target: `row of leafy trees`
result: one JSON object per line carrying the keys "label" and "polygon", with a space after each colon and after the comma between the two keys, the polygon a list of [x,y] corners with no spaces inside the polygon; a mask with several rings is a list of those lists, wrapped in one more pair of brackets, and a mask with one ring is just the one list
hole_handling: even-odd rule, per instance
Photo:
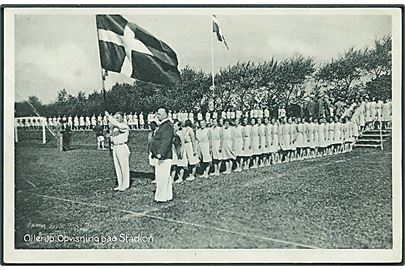
{"label": "row of leafy trees", "polygon": [[[311,57],[297,56],[278,61],[274,59],[260,63],[248,62],[240,62],[222,69],[215,77],[215,90],[210,89],[211,79],[210,74],[187,67],[181,70],[182,83],[178,86],[170,87],[137,81],[132,84],[116,84],[106,94],[108,111],[122,110],[128,112],[142,112],[156,111],[159,106],[166,106],[176,111],[185,110],[206,110],[214,105],[217,110],[233,108],[248,109],[257,106],[277,106],[303,102],[303,96],[309,92],[317,96],[321,93],[325,93],[331,98],[352,98],[367,94],[371,97],[382,98],[391,98],[391,36],[376,39],[371,47],[360,49],[351,48],[338,56],[323,64],[316,64]],[[79,92],[77,96],[71,95],[64,89],[59,91],[56,101],[49,104],[44,105],[35,97],[30,97],[28,102],[16,103],[16,116],[32,115],[34,106],[38,114],[46,116],[61,115],[88,115],[104,113],[103,96],[102,91],[95,91],[87,96],[84,92]]]}

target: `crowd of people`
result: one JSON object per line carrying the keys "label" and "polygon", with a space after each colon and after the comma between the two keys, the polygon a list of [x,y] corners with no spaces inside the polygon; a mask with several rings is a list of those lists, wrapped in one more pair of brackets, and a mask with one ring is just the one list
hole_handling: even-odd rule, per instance
{"label": "crowd of people", "polygon": [[[235,172],[266,166],[279,163],[318,157],[351,151],[358,136],[367,129],[384,128],[389,127],[391,120],[391,101],[381,102],[370,101],[366,98],[360,103],[349,104],[340,108],[337,105],[328,118],[324,115],[318,118],[287,117],[285,112],[281,111],[278,117],[270,117],[265,115],[244,114],[234,117],[224,117],[208,119],[202,119],[194,123],[189,118],[184,121],[177,119],[171,119],[175,133],[173,144],[173,153],[171,178],[177,183],[182,183],[185,179],[191,181],[196,179],[197,165],[201,169],[201,177],[206,178],[210,175],[229,174]],[[153,135],[158,123],[151,130],[149,138],[150,144],[153,140]],[[150,152],[150,165],[154,166],[155,161]]]}
{"label": "crowd of people", "polygon": [[[273,117],[279,119],[283,117],[317,118],[324,117],[328,119],[337,115],[341,116],[346,115],[353,110],[352,106],[357,106],[364,103],[368,107],[364,110],[374,111],[381,110],[383,106],[387,106],[391,104],[389,100],[379,99],[373,98],[369,101],[367,96],[354,99],[346,100],[340,98],[334,99],[329,98],[325,95],[316,96],[314,95],[309,95],[298,104],[291,104],[287,107],[282,105],[269,107],[270,106],[261,107],[257,103],[252,109],[243,111],[239,109],[234,108],[218,111],[185,111],[187,110],[174,111],[168,110],[168,117],[172,120],[178,120],[183,123],[188,119],[194,124],[203,120],[209,123],[214,119],[230,119],[232,120],[244,118],[269,118]],[[96,115],[94,114],[90,116],[78,115],[75,116],[67,115],[47,117],[45,123],[50,128],[56,128],[57,124],[61,122],[66,123],[71,129],[76,131],[85,130],[93,130],[97,124],[107,128],[108,126],[108,118],[104,115]],[[141,112],[139,113],[135,112],[123,113],[123,122],[128,125],[131,130],[140,129],[150,129],[150,123],[156,120],[156,113],[153,111],[145,113]],[[43,123],[37,119],[21,119],[16,122],[17,127],[34,130],[42,127]]]}
{"label": "crowd of people", "polygon": [[[155,168],[155,180],[157,187],[154,199],[159,202],[166,202],[172,200],[172,183],[178,184],[186,180],[193,181],[198,177],[207,178],[213,175],[228,174],[268,166],[275,164],[348,152],[352,150],[357,139],[365,130],[390,128],[391,123],[392,105],[390,100],[369,100],[367,95],[349,103],[338,99],[334,104],[321,103],[311,108],[310,103],[300,106],[293,111],[288,107],[281,106],[275,111],[268,108],[245,111],[233,110],[201,113],[173,112],[165,108],[160,108],[156,115],[152,112],[148,114],[146,126],[144,122],[139,122],[142,126],[134,125],[133,114],[117,113],[113,116],[106,112],[104,116],[47,118],[48,128],[53,128],[54,118],[56,121],[55,128],[58,138],[63,134],[69,139],[60,138],[57,147],[61,150],[69,149],[71,130],[93,129],[96,134],[98,149],[111,149],[117,176],[118,185],[114,190],[123,191],[129,188],[129,159],[130,151],[127,144],[129,132],[132,128],[149,128],[148,141],[149,164]],[[107,138],[109,147],[104,144]]]}

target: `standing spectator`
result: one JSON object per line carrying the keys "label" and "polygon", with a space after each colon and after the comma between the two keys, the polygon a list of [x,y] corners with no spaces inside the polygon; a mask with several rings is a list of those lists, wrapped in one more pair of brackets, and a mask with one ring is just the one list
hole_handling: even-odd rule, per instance
{"label": "standing spectator", "polygon": [[258,118],[264,119],[263,118],[264,114],[263,109],[259,108],[261,109],[258,109]]}
{"label": "standing spectator", "polygon": [[368,129],[371,121],[372,121],[371,114],[371,104],[368,99],[368,97],[366,97],[365,100],[365,128]]}
{"label": "standing spectator", "polygon": [[80,125],[80,129],[85,129],[85,120],[82,114],[79,119],[80,123],[79,121]]}
{"label": "standing spectator", "polygon": [[102,125],[102,122],[97,122],[93,129],[93,130],[96,134],[97,142],[97,149],[105,150],[105,149],[104,140],[105,142],[103,131],[104,133],[104,129]]}
{"label": "standing spectator", "polygon": [[139,125],[138,116],[137,112],[134,112],[133,117],[134,128],[137,129],[139,129]]}
{"label": "standing spectator", "polygon": [[73,127],[73,123],[71,115],[69,115],[67,119],[68,119],[67,122],[68,120],[68,125],[72,128]]}
{"label": "standing spectator", "polygon": [[104,115],[103,118],[103,125],[106,130],[108,127],[108,119],[106,115]]}
{"label": "standing spectator", "polygon": [[192,125],[194,122],[194,115],[193,111],[190,111],[187,116],[187,119],[191,121]]}
{"label": "standing spectator", "polygon": [[90,129],[91,127],[91,121],[89,116],[86,116],[85,119],[86,126],[86,130]]}
{"label": "standing spectator", "polygon": [[123,121],[123,116],[121,112],[117,112],[113,118],[107,111],[105,113],[111,126],[111,141],[113,145],[113,157],[117,178],[118,186],[113,189],[119,191],[124,191],[128,189],[130,184],[130,179],[129,160],[130,152],[127,144],[129,132],[129,128]]}
{"label": "standing spectator", "polygon": [[253,111],[253,116],[254,118],[258,118],[259,116],[259,111],[256,107]]}
{"label": "standing spectator", "polygon": [[70,127],[65,123],[64,125],[64,129],[62,137],[63,145],[63,151],[69,151],[71,148],[71,138],[72,132]]}
{"label": "standing spectator", "polygon": [[226,112],[226,117],[227,119],[231,119],[231,111],[229,108]]}
{"label": "standing spectator", "polygon": [[315,96],[312,94],[309,99],[307,107],[308,107],[308,117],[313,117],[315,116],[316,108]]}
{"label": "standing spectator", "polygon": [[145,125],[143,112],[140,112],[139,117],[139,121],[140,129],[144,129],[144,125]]}
{"label": "standing spectator", "polygon": [[236,119],[241,119],[242,118],[242,114],[243,114],[241,110],[237,109],[235,115]]}
{"label": "standing spectator", "polygon": [[337,98],[337,102],[335,104],[335,115],[339,117],[341,117],[343,113],[343,108],[346,104],[343,102],[341,98]]}
{"label": "standing spectator", "polygon": [[286,113],[285,106],[282,105],[278,110],[278,117],[279,119],[284,118],[286,117]]}
{"label": "standing spectator", "polygon": [[[52,128],[53,124],[53,121],[51,117],[48,117],[47,122],[48,127],[51,128]],[[23,123],[24,128],[26,126],[26,122],[24,118]]]}
{"label": "standing spectator", "polygon": [[230,113],[230,117],[233,121],[236,117],[236,115],[234,109],[231,109]]}
{"label": "standing spectator", "polygon": [[63,144],[62,140],[63,138],[63,134],[62,127],[63,129],[62,121],[61,121],[57,123],[55,129],[55,134],[57,141],[57,148],[59,151],[63,151]]}
{"label": "standing spectator", "polygon": [[218,114],[217,111],[214,111],[212,117],[213,119],[217,119],[218,118]]}
{"label": "standing spectator", "polygon": [[209,123],[211,119],[211,115],[209,111],[207,111],[205,115],[205,119],[207,123]]}
{"label": "standing spectator", "polygon": [[225,110],[224,109],[221,113],[221,117],[222,119],[226,119],[227,118],[227,114]]}
{"label": "standing spectator", "polygon": [[52,126],[54,127],[58,124],[56,123],[60,123],[59,122],[56,116],[54,116],[53,119],[53,125]]}
{"label": "standing spectator", "polygon": [[381,128],[383,115],[383,101],[380,99],[378,99],[378,101],[376,105],[376,116],[377,124],[376,128],[379,129]]}
{"label": "standing spectator", "polygon": [[170,120],[171,121],[173,122],[173,114],[171,110],[169,110],[168,117]]}
{"label": "standing spectator", "polygon": [[389,127],[390,126],[389,123],[391,120],[391,103],[389,99],[386,99],[383,105],[382,110],[382,129],[385,129]]}
{"label": "standing spectator", "polygon": [[203,120],[203,116],[200,110],[197,115],[197,119],[199,122]]}
{"label": "standing spectator", "polygon": [[79,129],[80,124],[79,123],[79,119],[77,115],[74,117],[74,128],[75,130]]}
{"label": "standing spectator", "polygon": [[103,118],[100,113],[97,117],[97,121],[99,124],[100,122],[102,126],[103,125],[102,121],[103,123]]}
{"label": "standing spectator", "polygon": [[128,125],[130,128],[131,129],[135,128],[134,127],[133,116],[131,112],[130,112],[127,117]]}
{"label": "standing spectator", "polygon": [[264,112],[264,116],[265,118],[269,118],[270,116],[270,112],[268,108],[269,107],[265,107]]}
{"label": "standing spectator", "polygon": [[97,124],[97,120],[95,115],[93,114],[91,118],[91,127],[94,128]]}
{"label": "standing spectator", "polygon": [[151,112],[150,111],[147,115],[147,123],[150,127],[150,125],[153,119],[153,113]]}
{"label": "standing spectator", "polygon": [[172,159],[172,145],[174,133],[174,130],[172,125],[168,118],[167,109],[162,107],[157,111],[157,117],[160,122],[159,128],[156,131],[151,147],[152,157],[157,159],[155,169],[156,188],[155,197],[155,201],[160,202],[165,202],[169,201],[173,199],[172,187],[172,183],[171,179],[170,174]]}

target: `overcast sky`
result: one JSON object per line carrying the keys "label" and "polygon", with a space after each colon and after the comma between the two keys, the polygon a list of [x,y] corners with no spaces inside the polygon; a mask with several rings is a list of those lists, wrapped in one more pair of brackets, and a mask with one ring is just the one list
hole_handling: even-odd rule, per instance
{"label": "overcast sky", "polygon": [[[374,39],[391,34],[391,20],[390,16],[372,15],[286,15],[238,15],[224,14],[216,15],[230,48],[229,52],[219,41],[214,43],[215,70],[240,61],[265,61],[273,57],[280,59],[300,54],[313,57],[317,62],[321,63],[339,55],[351,46],[362,48],[372,45]],[[101,89],[99,59],[94,15],[46,15],[17,15],[15,21],[16,100],[20,101],[32,95],[39,97],[42,102],[47,103],[55,100],[57,91],[64,88],[73,95],[81,90],[87,93]],[[211,72],[211,35],[210,14],[190,15],[171,15],[168,11],[165,15],[124,15],[127,19],[137,24],[164,41],[176,51],[179,61],[179,69],[187,65],[207,72]],[[122,75],[110,73],[106,86],[107,90],[116,82],[132,82]]]}

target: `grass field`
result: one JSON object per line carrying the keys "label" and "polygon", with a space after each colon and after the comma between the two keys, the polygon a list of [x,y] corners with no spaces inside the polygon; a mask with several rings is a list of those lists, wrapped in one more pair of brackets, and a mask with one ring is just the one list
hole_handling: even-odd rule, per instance
{"label": "grass field", "polygon": [[[109,151],[96,150],[94,132],[73,132],[73,151],[59,153],[55,148],[55,142],[48,136],[49,142],[45,145],[31,143],[33,136],[21,134],[22,141],[16,145],[15,156],[15,198],[16,248],[122,248],[127,249],[162,248],[319,248],[388,249],[392,247],[391,146],[387,141],[384,151],[377,149],[356,149],[350,153],[296,162],[214,177],[179,184],[174,186],[174,201],[166,204],[153,203],[154,190],[152,169],[147,165],[146,132],[130,132],[130,149],[131,189],[122,193],[117,193],[112,190],[115,185],[115,172]],[[28,235],[39,235],[72,236],[99,237],[104,243],[89,241],[47,242],[28,241]],[[145,242],[139,241],[138,236],[145,237]],[[107,237],[117,235],[118,241]]]}

